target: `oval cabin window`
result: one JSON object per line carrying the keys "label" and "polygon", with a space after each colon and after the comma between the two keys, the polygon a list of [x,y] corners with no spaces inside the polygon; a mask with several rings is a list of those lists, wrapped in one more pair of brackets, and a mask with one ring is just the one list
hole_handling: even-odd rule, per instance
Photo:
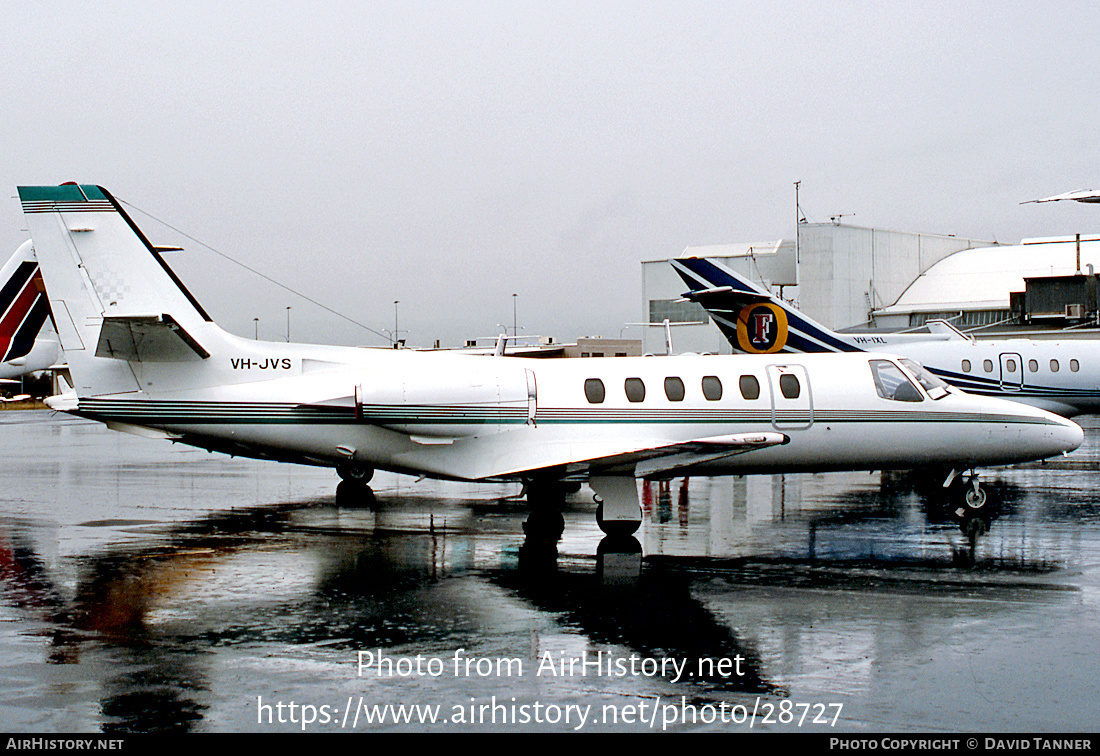
{"label": "oval cabin window", "polygon": [[800,395],[800,384],[796,376],[789,374],[782,374],[779,378],[780,391],[785,398],[790,399],[797,399]]}
{"label": "oval cabin window", "polygon": [[1052,359],[1050,362],[1050,368],[1051,372],[1058,372],[1060,368],[1059,365],[1058,360]]}
{"label": "oval cabin window", "polygon": [[715,401],[722,399],[723,388],[719,378],[715,376],[705,376],[702,380],[702,389],[704,397],[708,400]]}
{"label": "oval cabin window", "polygon": [[683,401],[685,397],[685,387],[683,381],[678,377],[666,377],[664,381],[664,388],[667,398],[671,401]]}
{"label": "oval cabin window", "polygon": [[631,402],[642,402],[645,397],[645,386],[641,379],[635,377],[625,379],[624,388],[627,399]]}
{"label": "oval cabin window", "polygon": [[962,362],[962,370],[967,373],[971,372],[971,362],[965,358]]}
{"label": "oval cabin window", "polygon": [[1079,372],[1079,362],[1075,359],[1071,359],[1069,365],[1071,372]]}
{"label": "oval cabin window", "polygon": [[744,399],[749,400],[754,400],[759,398],[760,394],[760,385],[758,380],[755,376],[749,375],[742,375],[739,380],[739,386],[740,392]]}
{"label": "oval cabin window", "polygon": [[589,403],[597,404],[603,402],[606,394],[603,382],[597,378],[585,379],[584,388],[585,396]]}

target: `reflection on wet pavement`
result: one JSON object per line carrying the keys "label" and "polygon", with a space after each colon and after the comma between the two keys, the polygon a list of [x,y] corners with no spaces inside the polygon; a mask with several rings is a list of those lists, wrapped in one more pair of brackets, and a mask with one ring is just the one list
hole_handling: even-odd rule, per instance
{"label": "reflection on wet pavement", "polygon": [[[566,501],[562,539],[542,537],[516,486],[457,484],[379,475],[370,491],[338,489],[332,472],[233,459],[119,434],[49,413],[6,413],[0,420],[0,440],[7,459],[0,522],[0,720],[8,730],[77,732],[301,730],[301,722],[263,722],[261,701],[308,702],[343,713],[348,703],[465,705],[493,699],[519,704],[607,707],[672,702],[686,706],[750,706],[761,701],[843,705],[838,730],[1068,731],[1093,728],[1100,698],[1096,661],[1100,509],[1093,487],[1100,481],[1096,424],[1087,427],[1086,445],[1063,461],[985,473],[990,502],[979,511],[958,511],[925,476],[876,473],[649,481],[642,486],[644,524],[634,539],[603,539],[587,487]],[[357,651],[451,662],[459,651],[471,659],[521,659],[524,674],[361,676],[357,672]],[[644,660],[691,660],[691,667],[609,674],[535,674],[542,664],[570,659],[641,665]],[[436,730],[570,730],[566,723],[451,723]],[[744,729],[748,723],[705,721],[671,724],[671,729]],[[650,729],[627,719],[585,723],[590,731]],[[695,664],[704,660],[736,660],[737,674]],[[420,724],[386,722],[355,729],[421,730]],[[312,730],[340,730],[340,722],[316,723]]]}

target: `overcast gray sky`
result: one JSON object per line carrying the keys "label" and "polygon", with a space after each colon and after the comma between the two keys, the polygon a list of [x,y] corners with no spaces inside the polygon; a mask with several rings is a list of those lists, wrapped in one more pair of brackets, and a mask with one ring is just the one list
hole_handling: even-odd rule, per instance
{"label": "overcast gray sky", "polygon": [[[6,3],[0,34],[0,182],[12,197],[19,184],[94,183],[196,238],[380,331],[393,329],[396,299],[402,336],[419,345],[490,335],[512,322],[513,292],[526,333],[617,336],[625,323],[641,318],[640,261],[678,255],[685,246],[789,238],[794,232],[794,181],[802,181],[802,208],[812,222],[844,212],[857,225],[1015,241],[1022,237],[1100,231],[1100,206],[1063,203],[1020,205],[1021,201],[1100,185],[1100,141],[1097,137],[1100,4],[1093,2],[467,2],[68,2]],[[380,345],[381,340],[220,260],[192,241],[172,264],[223,327],[249,337],[258,316],[261,339],[285,337],[287,305],[294,340]],[[0,206],[0,256],[28,238],[18,202],[12,198]],[[181,239],[135,210],[134,217],[156,244]]]}

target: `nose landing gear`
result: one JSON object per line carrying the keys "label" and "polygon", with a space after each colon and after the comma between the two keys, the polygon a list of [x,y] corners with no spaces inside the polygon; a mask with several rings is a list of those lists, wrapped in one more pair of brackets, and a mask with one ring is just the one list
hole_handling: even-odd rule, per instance
{"label": "nose landing gear", "polygon": [[961,480],[958,470],[952,469],[943,484],[943,488],[946,489],[952,501],[956,502],[959,509],[955,512],[961,516],[968,510],[973,511],[981,509],[987,504],[988,500],[987,492],[981,487],[979,477],[976,472],[972,472],[965,482]]}
{"label": "nose landing gear", "polygon": [[964,495],[964,501],[966,506],[973,510],[981,509],[987,502],[987,494],[985,490],[981,488],[978,476],[974,475],[970,480],[971,485],[967,489]]}

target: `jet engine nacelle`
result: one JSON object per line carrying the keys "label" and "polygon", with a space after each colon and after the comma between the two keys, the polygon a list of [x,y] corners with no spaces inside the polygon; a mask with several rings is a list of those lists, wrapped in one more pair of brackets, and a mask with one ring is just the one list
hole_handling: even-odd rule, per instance
{"label": "jet engine nacelle", "polygon": [[437,368],[430,371],[411,369],[398,375],[376,376],[359,384],[356,389],[356,415],[363,421],[415,436],[449,439],[493,434],[526,423],[533,417],[534,403],[533,376],[520,365],[501,365],[499,360],[488,358],[471,366],[469,359],[454,362],[441,373]]}

